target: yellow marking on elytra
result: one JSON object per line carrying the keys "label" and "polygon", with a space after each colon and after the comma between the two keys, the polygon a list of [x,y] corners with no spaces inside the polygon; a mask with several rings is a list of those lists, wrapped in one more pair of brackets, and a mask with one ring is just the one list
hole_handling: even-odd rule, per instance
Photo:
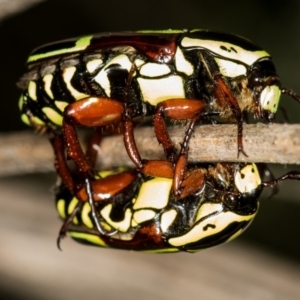
{"label": "yellow marking on elytra", "polygon": [[183,33],[186,31],[182,30],[166,29],[164,30],[142,30],[136,31],[137,33],[152,34],[170,34]]}
{"label": "yellow marking on elytra", "polygon": [[201,205],[197,213],[196,220],[195,220],[196,222],[202,218],[211,214],[221,212],[223,211],[223,205],[219,203],[213,203],[209,202]]}
{"label": "yellow marking on elytra", "polygon": [[104,230],[108,232],[112,231],[113,227],[112,229],[112,226],[111,226],[104,221],[100,221],[100,225]]}
{"label": "yellow marking on elytra", "polygon": [[114,172],[111,170],[103,170],[105,171],[101,171],[97,174],[102,178],[104,178],[109,176],[115,173],[116,172]]}
{"label": "yellow marking on elytra", "polygon": [[134,60],[134,64],[137,69],[138,69],[142,68],[140,67],[145,64],[145,60],[143,60],[138,58]]}
{"label": "yellow marking on elytra", "polygon": [[223,211],[216,215],[213,215],[207,218],[193,226],[191,230],[190,230],[184,235],[169,239],[170,244],[176,247],[184,246],[189,244],[198,242],[207,237],[220,233],[227,228],[230,224],[238,222],[242,222],[252,220],[256,213],[251,215],[239,215],[229,211]]}
{"label": "yellow marking on elytra", "polygon": [[24,102],[25,100],[26,102],[27,98],[26,96],[22,94],[19,99],[18,106],[20,111],[21,110],[22,110]]}
{"label": "yellow marking on elytra", "polygon": [[249,193],[255,190],[261,183],[261,179],[257,167],[253,162],[252,164],[248,164],[242,169],[236,172],[234,180],[236,186],[238,190],[242,193]]}
{"label": "yellow marking on elytra", "polygon": [[147,253],[168,253],[179,252],[180,250],[176,248],[163,248],[161,249],[145,250],[141,250],[142,252]]}
{"label": "yellow marking on elytra", "polygon": [[91,207],[88,202],[84,203],[83,208],[82,206],[81,217],[82,221],[86,227],[91,228],[93,228],[93,224],[90,217],[89,218],[89,214],[91,210]]}
{"label": "yellow marking on elytra", "polygon": [[[74,210],[75,209],[77,204],[78,204],[78,199],[75,197],[73,197],[68,206],[68,210],[67,211],[68,215],[71,215]],[[72,221],[74,224],[78,224],[79,222],[78,223],[78,218],[76,217],[74,217]]]}
{"label": "yellow marking on elytra", "polygon": [[34,81],[30,81],[28,84],[28,89],[27,87],[29,97],[33,100],[35,101],[37,100],[37,96],[36,92],[37,86],[35,82]]}
{"label": "yellow marking on elytra", "polygon": [[26,124],[30,126],[34,125],[32,124],[41,125],[45,125],[45,122],[44,122],[40,119],[39,118],[34,116],[30,117],[30,120],[28,116],[29,115],[23,114],[21,116],[21,120]]}
{"label": "yellow marking on elytra", "polygon": [[230,237],[227,241],[226,239],[226,243],[233,240],[239,236],[244,230],[243,228],[239,230],[237,232],[231,236]]}
{"label": "yellow marking on elytra", "polygon": [[71,237],[75,239],[79,239],[87,241],[91,243],[92,244],[97,245],[101,247],[106,247],[107,249],[108,245],[97,235],[96,235],[84,233],[72,231],[68,231],[68,233]]}
{"label": "yellow marking on elytra", "polygon": [[26,114],[22,114],[21,117],[22,122],[26,124],[27,125],[31,126],[32,125],[30,121],[29,120],[28,116]]}
{"label": "yellow marking on elytra", "polygon": [[69,53],[82,51],[86,49],[90,44],[90,42],[93,37],[92,34],[91,36],[87,36],[80,38],[76,41],[75,46],[73,47],[62,49],[51,51],[44,53],[32,55],[29,57],[27,63],[28,63],[42,59],[54,56],[61,55]]}
{"label": "yellow marking on elytra", "polygon": [[215,60],[219,66],[220,72],[223,76],[229,77],[233,77],[232,78],[247,74],[247,70],[245,66],[241,64],[223,59],[215,58]]}
{"label": "yellow marking on elytra", "polygon": [[182,72],[189,76],[193,74],[194,70],[194,68],[192,64],[187,60],[183,54],[182,50],[178,47],[177,48],[175,56],[175,63],[177,71]]}
{"label": "yellow marking on elytra", "polygon": [[49,120],[51,120],[54,124],[58,125],[62,125],[63,117],[53,109],[49,107],[43,107],[42,110]]}
{"label": "yellow marking on elytra", "polygon": [[54,77],[53,74],[48,74],[43,77],[44,85],[44,87],[45,91],[51,99],[55,99],[54,98],[51,88],[53,77]]}
{"label": "yellow marking on elytra", "polygon": [[185,92],[183,84],[183,80],[182,77],[176,75],[174,76],[170,76],[165,78],[155,79],[151,79],[139,78],[137,79],[145,102],[148,102],[155,107],[158,103],[168,99],[177,98],[185,98]]}
{"label": "yellow marking on elytra", "polygon": [[133,219],[139,224],[152,219],[154,218],[156,214],[155,211],[148,209],[142,209],[144,210],[139,210],[134,213],[133,215]]}
{"label": "yellow marking on elytra", "polygon": [[68,103],[64,101],[56,101],[54,102],[57,108],[62,112],[66,109],[64,108],[70,103]]}
{"label": "yellow marking on elytra", "polygon": [[59,215],[62,219],[66,219],[65,208],[65,200],[63,199],[61,199],[57,201],[56,208]]}
{"label": "yellow marking on elytra", "polygon": [[131,227],[135,227],[139,225],[133,218],[131,222]]}
{"label": "yellow marking on elytra", "polygon": [[250,220],[246,227],[245,227],[241,229],[231,236],[230,237],[226,242],[226,243],[231,241],[233,240],[240,235],[243,231],[247,229],[253,221],[256,214],[258,210],[259,206],[259,201],[257,204],[257,209],[255,213],[255,214],[252,215],[252,220]]}
{"label": "yellow marking on elytra", "polygon": [[166,232],[169,227],[171,226],[175,219],[177,215],[177,211],[175,209],[171,209],[171,210],[166,211],[161,215],[160,224],[160,225],[162,232]]}
{"label": "yellow marking on elytra", "polygon": [[[199,47],[199,49],[206,49],[221,56],[228,58],[228,59],[237,60],[249,65],[251,65],[259,59],[266,57],[271,57],[266,51],[262,50],[255,51],[247,50],[234,44],[228,43],[229,42],[210,40],[206,39],[194,38],[185,37],[182,41],[182,46],[186,48],[192,48]],[[232,47],[234,50],[233,52]]]}
{"label": "yellow marking on elytra", "polygon": [[124,218],[123,220],[119,222],[115,222],[110,219],[110,215],[112,208],[112,204],[109,204],[105,206],[100,212],[105,221],[115,229],[119,230],[117,231],[126,232],[130,227],[131,220],[132,216],[132,213],[130,209],[126,209]]}
{"label": "yellow marking on elytra", "polygon": [[115,64],[119,65],[121,69],[124,69],[130,72],[132,66],[132,62],[129,59],[125,54],[122,54],[112,59],[94,78],[94,79],[104,90],[107,96],[110,97],[111,95],[111,89],[110,82],[107,75],[107,70],[109,70],[109,66]]}
{"label": "yellow marking on elytra", "polygon": [[90,61],[89,60],[86,64],[86,67],[89,73],[93,73],[96,69],[100,68],[103,63],[103,60],[99,58],[98,59],[94,59]]}
{"label": "yellow marking on elytra", "polygon": [[172,185],[172,179],[157,177],[143,183],[141,187],[133,208],[135,210],[146,208],[161,209],[167,206]]}
{"label": "yellow marking on elytra", "polygon": [[105,170],[98,172],[98,175],[101,177],[99,178],[104,178],[114,174],[118,174],[123,172],[129,169],[127,168],[129,167],[120,167],[118,168],[109,170]]}
{"label": "yellow marking on elytra", "polygon": [[155,63],[145,63],[140,69],[140,74],[143,76],[150,77],[154,77],[166,75],[171,73],[171,71],[168,65]]}
{"label": "yellow marking on elytra", "polygon": [[75,66],[71,66],[69,67],[64,69],[63,72],[62,76],[69,91],[76,100],[78,100],[89,97],[89,95],[78,91],[72,86],[71,81],[76,71],[76,67]]}

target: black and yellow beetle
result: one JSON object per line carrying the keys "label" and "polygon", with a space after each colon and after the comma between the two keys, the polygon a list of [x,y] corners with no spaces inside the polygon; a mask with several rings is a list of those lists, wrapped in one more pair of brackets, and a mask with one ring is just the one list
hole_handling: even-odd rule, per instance
{"label": "black and yellow beetle", "polygon": [[[89,203],[80,201],[62,184],[57,188],[56,199],[56,207],[60,217],[64,220],[58,239],[58,247],[60,247],[60,241],[67,233],[74,239],[82,243],[103,247],[162,253],[183,251],[192,252],[211,247],[230,241],[239,235],[249,226],[258,211],[258,199],[264,186],[272,186],[285,179],[300,180],[300,172],[291,172],[275,180],[267,182],[262,182],[257,166],[252,163],[216,163],[189,166],[183,183],[182,193],[180,198],[174,196],[172,189],[173,180],[169,178],[155,177],[149,177],[133,169],[129,170],[120,168],[116,170],[104,171],[99,173],[100,179],[92,181],[86,192],[94,198],[99,217],[99,223],[106,232],[100,233],[93,220],[93,212]],[[86,193],[85,188],[80,193]]]}
{"label": "black and yellow beetle", "polygon": [[[20,101],[23,122],[54,129],[62,127],[68,156],[76,162],[79,172],[90,175],[92,169],[79,144],[76,131],[76,126],[93,127],[100,127],[122,123],[125,146],[130,157],[140,171],[154,170],[152,163],[141,158],[136,147],[133,132],[133,122],[137,116],[154,116],[154,129],[158,140],[163,146],[167,159],[174,164],[177,158],[176,151],[168,134],[165,119],[213,122],[215,114],[220,122],[227,123],[238,122],[238,153],[243,152],[242,133],[243,115],[247,112],[253,113],[255,117],[264,119],[268,122],[272,121],[277,110],[281,93],[287,94],[299,101],[299,97],[287,89],[283,89],[270,56],[266,51],[249,41],[236,35],[205,30],[165,30],[99,34],[50,44],[36,49],[30,56],[27,62],[27,70],[19,84],[23,91]],[[193,130],[189,130],[187,134],[191,134]],[[157,176],[161,174],[151,174]]]}

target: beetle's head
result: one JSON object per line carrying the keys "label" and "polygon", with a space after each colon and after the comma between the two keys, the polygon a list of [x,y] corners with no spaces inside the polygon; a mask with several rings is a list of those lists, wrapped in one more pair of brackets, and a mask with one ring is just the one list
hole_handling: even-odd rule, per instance
{"label": "beetle's head", "polygon": [[222,202],[226,204],[229,209],[239,214],[246,215],[253,214],[257,209],[257,200],[262,190],[261,179],[257,166],[253,163],[248,163],[242,168],[235,171],[234,178],[234,190],[231,192],[226,192],[223,194],[223,198]]}
{"label": "beetle's head", "polygon": [[248,79],[248,86],[253,92],[253,96],[256,102],[255,117],[259,117],[263,118],[269,122],[273,120],[278,107],[281,91],[280,82],[274,64],[269,57],[256,61],[250,68],[247,75]]}

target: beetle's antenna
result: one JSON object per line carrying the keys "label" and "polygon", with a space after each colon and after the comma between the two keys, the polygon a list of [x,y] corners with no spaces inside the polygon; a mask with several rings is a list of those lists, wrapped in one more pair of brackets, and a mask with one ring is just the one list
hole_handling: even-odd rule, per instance
{"label": "beetle's antenna", "polygon": [[276,179],[270,181],[264,182],[261,183],[262,186],[267,187],[271,187],[283,181],[288,180],[295,180],[300,181],[300,172],[294,171],[292,171]]}
{"label": "beetle's antenna", "polygon": [[300,96],[299,96],[291,90],[286,88],[282,88],[281,90],[282,94],[285,94],[291,97],[300,103]]}

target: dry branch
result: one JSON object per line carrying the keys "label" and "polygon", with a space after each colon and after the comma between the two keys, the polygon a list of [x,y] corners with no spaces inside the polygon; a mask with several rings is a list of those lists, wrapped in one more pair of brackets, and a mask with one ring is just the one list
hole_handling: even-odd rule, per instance
{"label": "dry branch", "polygon": [[8,17],[13,14],[19,13],[24,10],[28,9],[32,6],[37,4],[38,3],[45,1],[46,0],[0,0],[0,20],[1,20]]}
{"label": "dry branch", "polygon": [[[189,161],[197,162],[195,161],[244,161],[274,163],[291,164],[300,164],[300,125],[295,125],[275,124],[269,125],[257,124],[257,125],[244,125],[244,148],[249,157],[242,155],[237,159],[237,127],[234,125],[212,125],[198,126],[190,143]],[[1,134],[0,153],[0,176],[39,172],[45,172],[53,170],[53,156],[51,148],[46,136],[39,136],[31,132],[20,132],[20,133]],[[112,136],[104,139],[101,145],[101,150],[99,162],[101,166],[106,168],[111,166],[126,165],[132,165],[128,157],[123,144],[122,136]],[[164,159],[162,148],[158,143],[151,127],[142,127],[135,130],[135,137],[142,157],[150,159]],[[169,132],[178,150],[184,135],[184,126],[179,126],[170,129]]]}

